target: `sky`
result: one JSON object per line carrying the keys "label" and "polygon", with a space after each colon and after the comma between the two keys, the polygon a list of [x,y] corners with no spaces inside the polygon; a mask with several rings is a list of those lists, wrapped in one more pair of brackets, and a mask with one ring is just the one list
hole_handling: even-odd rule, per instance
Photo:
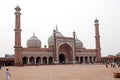
{"label": "sky", "polygon": [[73,33],[74,30],[78,36],[76,37],[82,41],[85,48],[90,49],[95,49],[95,33],[94,20],[97,18],[99,21],[100,40],[101,42],[101,52],[102,56],[114,55],[120,52],[120,34],[119,36],[120,30],[120,0],[0,0],[0,49],[0,57],[2,57],[6,54],[14,54],[14,39],[15,33],[14,35],[15,23],[15,11],[14,9],[18,4],[21,9],[21,27],[22,31],[21,33],[22,47],[26,47],[26,43],[29,38],[33,35],[33,32],[35,32],[35,35],[40,39],[42,43],[42,47],[44,47],[44,45],[48,45],[48,39],[52,34],[57,24],[59,32],[61,32],[64,36],[68,37],[72,37]]}

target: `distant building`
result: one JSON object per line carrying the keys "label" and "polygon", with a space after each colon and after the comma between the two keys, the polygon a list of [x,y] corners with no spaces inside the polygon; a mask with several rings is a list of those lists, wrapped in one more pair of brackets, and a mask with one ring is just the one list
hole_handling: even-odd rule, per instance
{"label": "distant building", "polygon": [[110,62],[114,62],[112,61],[118,62],[116,61],[120,62],[120,56],[109,56],[105,57],[102,57],[101,60],[103,62],[109,61]]}
{"label": "distant building", "polygon": [[120,54],[119,56],[120,53],[120,52],[115,55],[109,55],[105,57],[102,57],[101,60],[102,62],[106,62],[107,61],[111,62],[115,61],[116,62],[120,62]]}
{"label": "distant building", "polygon": [[0,66],[10,66],[14,65],[14,55],[6,54],[5,53],[5,57],[0,57]]}
{"label": "distant building", "polygon": [[6,54],[5,53],[5,58],[14,58],[14,55]]}
{"label": "distant building", "polygon": [[116,56],[120,56],[120,52],[119,51],[116,55]]}
{"label": "distant building", "polygon": [[101,50],[100,43],[99,26],[99,22],[96,18],[95,23],[95,37],[96,49],[87,49],[83,47],[83,43],[77,38],[75,32],[73,32],[73,37],[65,37],[62,33],[58,31],[57,27],[56,26],[56,30],[54,30],[52,35],[48,38],[48,48],[44,47],[45,48],[41,48],[41,43],[40,39],[38,39],[33,33],[33,35],[27,42],[27,47],[22,47],[21,42],[21,27],[20,18],[21,14],[20,12],[21,8],[18,6],[14,9],[16,10],[15,15],[15,30],[14,28],[15,34],[15,47],[14,45],[15,53],[15,59],[14,64],[17,65],[25,64],[27,65],[44,64],[51,64],[70,63],[85,63],[96,62],[100,62],[101,60]]}

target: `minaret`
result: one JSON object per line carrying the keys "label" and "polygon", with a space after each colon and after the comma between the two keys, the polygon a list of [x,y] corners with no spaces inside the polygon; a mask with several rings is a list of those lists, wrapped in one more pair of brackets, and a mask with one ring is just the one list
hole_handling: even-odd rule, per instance
{"label": "minaret", "polygon": [[15,65],[20,65],[22,63],[21,54],[21,48],[22,50],[21,43],[21,31],[20,18],[20,14],[21,16],[20,10],[21,10],[19,6],[18,5],[15,9],[16,13],[15,11],[15,30],[14,28],[15,34],[15,47],[14,45],[15,51],[15,60],[14,61]]}
{"label": "minaret", "polygon": [[73,35],[74,43],[74,48],[73,52],[74,50],[73,54],[74,52],[73,60],[73,64],[76,63],[76,59],[75,61],[76,55],[76,45],[75,41],[76,35],[75,31],[73,31]]}
{"label": "minaret", "polygon": [[95,19],[94,23],[95,21],[94,27],[95,25],[95,33],[96,45],[96,53],[97,57],[96,55],[97,59],[97,62],[100,62],[101,60],[101,52],[100,41],[99,28],[99,20]]}
{"label": "minaret", "polygon": [[53,30],[54,42],[54,63],[57,64],[58,63],[56,50],[56,30]]}

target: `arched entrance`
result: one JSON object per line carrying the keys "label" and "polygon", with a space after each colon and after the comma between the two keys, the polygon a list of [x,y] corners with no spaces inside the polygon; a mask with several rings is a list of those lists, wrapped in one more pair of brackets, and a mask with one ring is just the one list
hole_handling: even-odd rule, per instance
{"label": "arched entrance", "polygon": [[47,57],[43,57],[43,64],[47,64]]}
{"label": "arched entrance", "polygon": [[79,57],[78,56],[75,58],[77,63],[79,63]]}
{"label": "arched entrance", "polygon": [[73,61],[73,56],[74,58],[73,53],[71,46],[66,43],[64,44],[63,44],[60,46],[58,51],[59,55],[58,57],[59,57],[58,61],[59,59],[59,63],[72,63]]}
{"label": "arched entrance", "polygon": [[90,56],[89,59],[90,63],[92,63],[92,56]]}
{"label": "arched entrance", "polygon": [[59,57],[59,63],[65,63],[65,55],[64,54],[60,54]]}
{"label": "arched entrance", "polygon": [[28,64],[28,58],[27,57],[24,57],[22,58],[23,64]]}
{"label": "arched entrance", "polygon": [[80,63],[83,63],[83,56],[81,56],[80,59]]}
{"label": "arched entrance", "polygon": [[40,64],[41,62],[41,57],[37,57],[36,60],[36,64]]}
{"label": "arched entrance", "polygon": [[85,63],[88,63],[88,58],[89,57],[85,56]]}
{"label": "arched entrance", "polygon": [[30,64],[35,64],[35,58],[34,57],[30,57]]}
{"label": "arched entrance", "polygon": [[53,62],[53,57],[49,57],[49,64],[52,64]]}
{"label": "arched entrance", "polygon": [[96,56],[94,56],[93,59],[94,62],[96,62]]}

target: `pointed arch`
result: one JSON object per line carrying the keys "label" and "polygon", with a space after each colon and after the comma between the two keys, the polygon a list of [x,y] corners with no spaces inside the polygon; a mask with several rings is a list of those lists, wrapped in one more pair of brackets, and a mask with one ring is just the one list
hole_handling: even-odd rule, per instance
{"label": "pointed arch", "polygon": [[61,53],[59,56],[59,63],[65,63],[65,55]]}
{"label": "pointed arch", "polygon": [[83,63],[83,56],[81,56],[80,59],[80,63]]}
{"label": "pointed arch", "polygon": [[49,57],[49,64],[52,64],[53,62],[53,57]]}
{"label": "pointed arch", "polygon": [[28,64],[28,58],[27,57],[23,57],[22,60],[23,65],[24,64]]}
{"label": "pointed arch", "polygon": [[30,57],[30,61],[29,59],[30,63],[31,64],[35,64],[35,58],[34,57]]}
{"label": "pointed arch", "polygon": [[[59,48],[58,53],[62,55],[58,55],[60,56],[64,56],[63,55],[64,52],[65,61],[63,62],[67,63],[71,63],[73,60],[73,51],[71,47],[71,46],[66,43],[62,44]],[[59,58],[60,58],[60,57],[59,56]]]}
{"label": "pointed arch", "polygon": [[88,56],[85,56],[85,62],[88,63]]}
{"label": "pointed arch", "polygon": [[37,57],[36,60],[36,64],[41,64],[41,57]]}
{"label": "pointed arch", "polygon": [[43,64],[47,64],[47,57],[43,57],[42,60],[43,60]]}
{"label": "pointed arch", "polygon": [[75,57],[77,64],[79,61],[79,57],[77,55],[76,58]]}

